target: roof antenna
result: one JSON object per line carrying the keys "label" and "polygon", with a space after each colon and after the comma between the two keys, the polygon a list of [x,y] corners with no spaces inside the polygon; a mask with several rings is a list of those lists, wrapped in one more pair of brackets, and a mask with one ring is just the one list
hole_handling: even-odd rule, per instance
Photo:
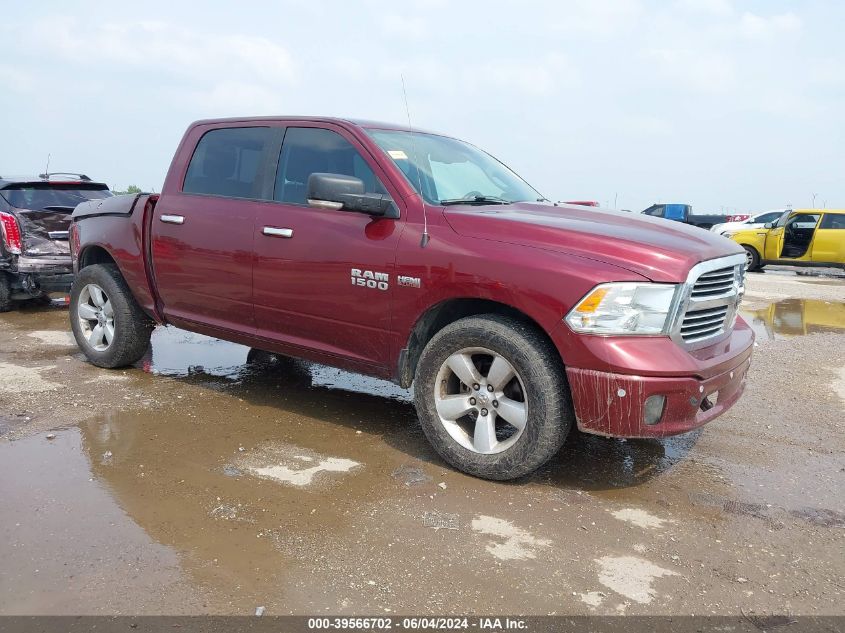
{"label": "roof antenna", "polygon": [[[421,180],[420,169],[418,165],[412,163],[417,174],[418,185],[423,213],[423,230],[420,245],[423,249],[427,245],[430,239],[427,227],[427,209],[425,199],[422,192],[422,184]],[[400,75],[401,79],[404,101],[409,129],[412,128],[411,117],[408,104],[407,94],[405,86],[404,75]],[[415,137],[413,131],[410,131],[412,146],[412,150],[415,161],[417,158],[417,154],[415,142]]]}
{"label": "roof antenna", "polygon": [[49,179],[49,167],[51,156],[50,152],[48,154],[45,171],[45,178]]}

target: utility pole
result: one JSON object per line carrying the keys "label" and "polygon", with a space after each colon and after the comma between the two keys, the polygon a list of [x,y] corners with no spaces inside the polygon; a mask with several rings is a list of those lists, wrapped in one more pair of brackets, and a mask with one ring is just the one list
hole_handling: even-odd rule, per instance
{"label": "utility pole", "polygon": [[812,208],[816,209],[815,203],[816,197],[819,195],[816,193],[812,193]]}

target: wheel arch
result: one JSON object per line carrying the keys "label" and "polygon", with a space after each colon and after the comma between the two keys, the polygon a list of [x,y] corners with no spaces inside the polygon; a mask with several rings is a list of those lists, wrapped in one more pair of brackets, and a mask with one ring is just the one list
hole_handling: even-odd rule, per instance
{"label": "wheel arch", "polygon": [[99,245],[88,245],[80,253],[78,260],[80,270],[88,266],[96,264],[111,264],[117,266],[116,260],[107,249]]}
{"label": "wheel arch", "polygon": [[558,352],[549,333],[533,318],[517,308],[496,300],[465,297],[447,299],[432,305],[419,317],[411,331],[404,349],[400,351],[397,370],[397,382],[404,388],[409,388],[413,381],[417,365],[423,350],[431,339],[446,326],[462,318],[487,314],[496,314],[510,317],[525,323],[542,335],[549,345]]}
{"label": "wheel arch", "polygon": [[149,278],[146,277],[146,270],[141,259],[141,264],[137,264],[128,256],[117,259],[108,248],[98,243],[92,243],[82,247],[76,260],[78,263],[77,274],[86,267],[97,264],[114,265],[120,275],[132,290],[135,299],[148,316],[158,323],[165,322],[157,309]]}
{"label": "wheel arch", "polygon": [[744,242],[736,242],[745,250],[749,250],[756,254],[757,259],[756,263],[753,267],[749,267],[748,270],[752,272],[758,270],[764,266],[763,260],[763,256],[757,246]]}

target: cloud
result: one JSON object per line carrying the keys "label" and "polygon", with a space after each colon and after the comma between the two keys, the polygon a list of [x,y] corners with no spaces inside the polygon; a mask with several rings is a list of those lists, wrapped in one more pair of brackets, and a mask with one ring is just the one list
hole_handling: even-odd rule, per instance
{"label": "cloud", "polygon": [[379,75],[384,78],[398,78],[400,74],[404,75],[411,91],[417,91],[423,87],[429,90],[434,89],[452,94],[475,95],[493,90],[511,93],[523,93],[536,96],[549,94],[562,87],[570,87],[580,81],[580,75],[576,66],[564,54],[550,53],[538,59],[520,59],[499,57],[479,62],[459,58],[446,65],[429,59],[420,59],[407,62],[394,61],[381,65]]}
{"label": "cloud", "polygon": [[728,16],[733,14],[734,9],[730,0],[678,0],[675,5],[682,9],[694,12],[698,12],[710,14],[718,16]]}
{"label": "cloud", "polygon": [[421,40],[425,38],[428,30],[428,24],[424,19],[417,17],[407,17],[396,14],[388,14],[381,18],[380,23],[382,31],[388,36],[397,37],[404,39]]}
{"label": "cloud", "polygon": [[147,70],[159,75],[211,80],[227,76],[275,81],[292,81],[296,78],[295,66],[287,50],[264,37],[240,34],[200,32],[163,22],[148,21],[126,24],[83,22],[71,17],[51,17],[36,23],[25,43],[32,51],[59,58],[67,62],[94,67],[121,67],[128,71]]}
{"label": "cloud", "polygon": [[8,90],[12,92],[24,93],[29,92],[33,89],[35,82],[31,74],[24,71],[19,68],[4,64],[0,64],[0,85],[2,85]]}
{"label": "cloud", "polygon": [[712,94],[725,93],[736,85],[736,73],[733,59],[725,54],[714,52],[705,52],[688,49],[653,49],[647,52],[647,57],[653,60],[661,73],[681,86],[696,92]]}
{"label": "cloud", "polygon": [[643,5],[637,0],[568,0],[562,8],[556,3],[552,4],[552,11],[557,15],[562,14],[566,17],[556,19],[553,25],[554,30],[605,37],[613,35],[634,25],[644,13]]}
{"label": "cloud", "polygon": [[772,39],[778,36],[799,32],[802,28],[802,20],[792,12],[766,17],[760,16],[746,11],[740,19],[739,28],[742,35],[751,39]]}

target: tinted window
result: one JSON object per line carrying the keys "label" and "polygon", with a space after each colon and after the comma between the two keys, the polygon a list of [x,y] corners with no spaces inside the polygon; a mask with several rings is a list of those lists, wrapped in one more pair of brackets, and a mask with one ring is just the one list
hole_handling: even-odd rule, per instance
{"label": "tinted window", "polygon": [[264,154],[271,141],[272,132],[270,128],[251,127],[253,128],[229,128],[212,130],[206,133],[199,142],[189,165],[183,188],[183,192],[206,194],[240,198],[262,198],[262,190],[261,167]]}
{"label": "tinted window", "polygon": [[642,212],[643,214],[657,217],[663,217],[664,211],[665,209],[664,205],[656,205]]}
{"label": "tinted window", "polygon": [[342,136],[333,131],[317,128],[288,128],[285,135],[280,157],[275,187],[274,198],[279,201],[297,204],[307,204],[306,197],[308,177],[313,173],[331,173],[352,176],[363,180],[366,193],[387,193],[359,152]]}
{"label": "tinted window", "polygon": [[79,204],[89,200],[111,197],[111,192],[102,185],[58,186],[42,183],[30,185],[22,185],[0,191],[0,193],[11,206],[23,209],[34,210],[41,210],[70,211]]}
{"label": "tinted window", "polygon": [[823,216],[821,224],[819,228],[826,229],[836,229],[845,230],[845,214],[834,214],[828,213]]}

